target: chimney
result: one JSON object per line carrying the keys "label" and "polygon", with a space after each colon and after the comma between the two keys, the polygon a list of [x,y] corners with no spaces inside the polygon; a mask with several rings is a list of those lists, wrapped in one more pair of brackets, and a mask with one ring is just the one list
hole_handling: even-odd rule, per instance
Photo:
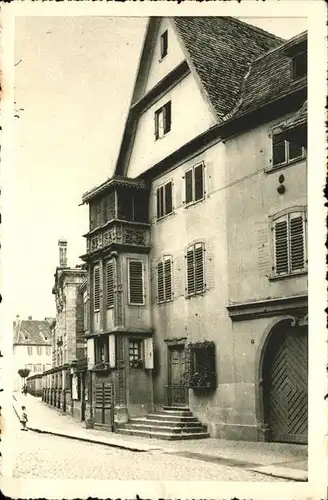
{"label": "chimney", "polygon": [[32,316],[28,316],[28,320],[32,320]]}
{"label": "chimney", "polygon": [[59,267],[62,268],[66,268],[67,266],[67,241],[63,239],[59,239],[58,241],[59,253]]}

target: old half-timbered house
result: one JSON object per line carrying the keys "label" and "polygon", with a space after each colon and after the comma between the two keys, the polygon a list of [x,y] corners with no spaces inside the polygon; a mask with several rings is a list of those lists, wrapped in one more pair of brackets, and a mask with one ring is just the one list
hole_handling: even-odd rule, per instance
{"label": "old half-timbered house", "polygon": [[113,177],[83,195],[83,202],[89,204],[90,219],[86,254],[82,257],[88,265],[88,358],[90,378],[88,415],[94,423],[124,433],[171,438],[215,436],[235,439],[307,442],[307,357],[306,152],[307,36],[303,34],[287,41],[233,18],[151,18],[147,28],[131,103]]}

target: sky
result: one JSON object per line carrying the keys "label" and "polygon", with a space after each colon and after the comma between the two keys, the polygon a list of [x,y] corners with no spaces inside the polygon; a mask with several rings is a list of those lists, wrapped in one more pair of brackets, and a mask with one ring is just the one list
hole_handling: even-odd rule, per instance
{"label": "sky", "polygon": [[[82,235],[88,231],[88,206],[79,206],[84,192],[102,182],[112,174],[127,114],[146,25],[146,18],[98,17],[17,17],[15,25],[15,98],[21,115],[15,122],[15,235],[17,255],[13,255],[13,286],[15,301],[15,311],[22,319],[31,316],[36,319],[55,316],[55,303],[52,291],[55,270],[58,263],[58,238],[68,239],[68,265],[82,264],[78,257],[85,252],[85,239]],[[243,20],[284,38],[289,38],[307,29],[306,18],[243,18]],[[25,241],[23,254],[20,244]]]}

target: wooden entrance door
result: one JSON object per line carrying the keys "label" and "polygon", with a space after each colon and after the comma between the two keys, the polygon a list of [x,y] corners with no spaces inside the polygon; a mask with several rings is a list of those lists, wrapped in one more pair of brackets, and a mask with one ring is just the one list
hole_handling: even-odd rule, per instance
{"label": "wooden entrance door", "polygon": [[105,382],[95,383],[95,391],[94,395],[95,399],[95,424],[113,427],[113,387],[111,383]]}
{"label": "wooden entrance door", "polygon": [[267,398],[268,424],[271,434],[271,441],[307,444],[308,414],[308,362],[307,329],[294,327],[279,331],[272,338],[268,347],[271,351],[268,356],[267,377]]}
{"label": "wooden entrance door", "polygon": [[186,365],[185,350],[184,345],[178,345],[174,346],[169,346],[169,363],[168,386],[168,401],[169,405],[174,406],[187,406],[188,402],[188,390],[186,387],[185,376],[186,378]]}

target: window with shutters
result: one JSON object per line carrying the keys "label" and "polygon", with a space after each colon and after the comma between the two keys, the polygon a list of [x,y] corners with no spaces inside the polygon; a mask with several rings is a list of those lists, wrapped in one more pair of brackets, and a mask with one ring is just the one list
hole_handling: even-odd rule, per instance
{"label": "window with shutters", "polygon": [[143,364],[142,353],[142,340],[138,339],[132,339],[130,340],[129,341],[129,363],[131,368],[142,368]]}
{"label": "window with shutters", "polygon": [[306,150],[302,145],[298,144],[294,141],[292,142],[284,139],[283,134],[274,134],[272,141],[272,165],[274,168],[286,165],[297,160],[304,158],[306,154]]}
{"label": "window with shutters", "polygon": [[107,261],[105,266],[105,270],[106,276],[105,274],[106,292],[106,305],[107,309],[109,309],[113,307],[114,303],[114,265],[113,260],[108,260],[110,261]]}
{"label": "window with shutters", "polygon": [[163,106],[157,110],[155,112],[155,136],[156,140],[161,138],[168,133],[171,129],[171,101],[169,101]]}
{"label": "window with shutters", "polygon": [[143,267],[143,262],[139,260],[128,260],[128,285],[129,305],[144,305],[144,290]]}
{"label": "window with shutters", "polygon": [[186,259],[186,278],[187,284],[186,289],[186,293],[187,297],[202,293],[203,293],[205,289],[204,276],[205,278],[204,269],[204,260],[205,248],[203,243],[196,243],[189,246],[187,250]]}
{"label": "window with shutters", "polygon": [[172,300],[172,256],[164,256],[157,264],[157,302],[160,303],[167,302]]}
{"label": "window with shutters", "polygon": [[108,336],[106,335],[100,335],[99,337],[95,338],[95,361],[96,365],[104,363],[108,363],[109,359],[108,342]]}
{"label": "window with shutters", "polygon": [[273,267],[273,274],[277,277],[291,275],[306,271],[307,267],[306,242],[306,217],[305,212],[298,211],[288,213],[274,219],[272,224],[273,240],[273,254],[274,258]]}
{"label": "window with shutters", "polygon": [[205,195],[204,176],[204,164],[199,164],[189,169],[185,174],[185,203],[187,204],[196,202],[203,199]]}
{"label": "window with shutters", "polygon": [[159,187],[156,191],[157,213],[157,220],[173,212],[172,194],[173,186],[172,180]]}
{"label": "window with shutters", "polygon": [[95,266],[93,272],[93,298],[94,312],[96,312],[100,310],[100,270],[99,266]]}

